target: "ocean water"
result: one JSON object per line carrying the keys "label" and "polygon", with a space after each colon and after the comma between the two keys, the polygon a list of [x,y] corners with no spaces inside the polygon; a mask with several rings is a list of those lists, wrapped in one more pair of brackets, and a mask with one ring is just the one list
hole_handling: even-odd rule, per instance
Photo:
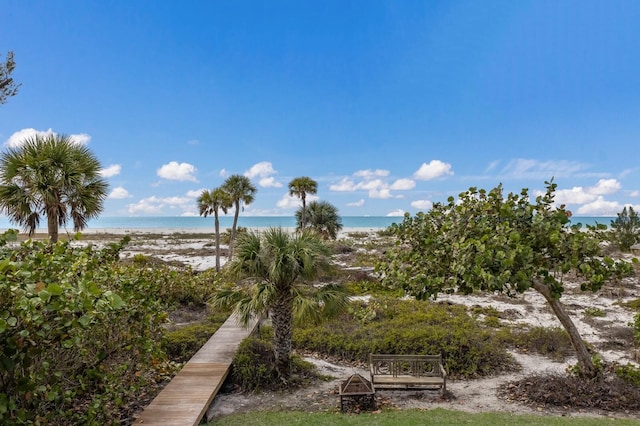
{"label": "ocean water", "polygon": [[[88,229],[143,229],[147,228],[178,229],[201,228],[214,228],[214,217],[155,217],[101,217],[89,222]],[[241,216],[238,220],[238,225],[250,229],[272,227],[296,227],[296,222],[293,216]],[[344,228],[385,228],[394,223],[402,222],[402,217],[372,216],[343,216],[342,221]],[[609,226],[614,217],[579,217],[575,216],[570,219],[572,224],[581,223],[587,225],[603,224]],[[220,218],[220,228],[231,228],[233,216],[224,216]],[[0,217],[0,229],[17,228],[5,217]],[[43,220],[39,229],[46,230],[46,220]],[[71,225],[67,228],[72,229]]]}

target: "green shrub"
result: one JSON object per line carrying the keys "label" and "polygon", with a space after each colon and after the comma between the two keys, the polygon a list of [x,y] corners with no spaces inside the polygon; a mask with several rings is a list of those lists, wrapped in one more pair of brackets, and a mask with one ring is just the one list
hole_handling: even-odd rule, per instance
{"label": "green shrub", "polygon": [[185,362],[189,360],[209,339],[218,329],[227,318],[229,312],[225,312],[220,315],[211,316],[203,322],[189,325],[167,332],[164,343],[164,347],[167,355],[172,361],[179,362]]}
{"label": "green shrub", "polygon": [[598,308],[593,307],[589,307],[584,310],[584,315],[587,317],[605,317],[607,313],[603,310]]}
{"label": "green shrub", "polygon": [[615,371],[617,376],[639,387],[640,387],[640,367],[632,364],[628,364],[621,366],[617,367]]}
{"label": "green shrub", "polygon": [[241,343],[234,357],[231,376],[233,383],[239,386],[243,391],[250,392],[262,390],[282,390],[300,386],[316,376],[314,365],[303,360],[299,356],[293,355],[290,362],[291,375],[287,383],[283,382],[275,368],[275,357],[272,343],[273,339],[272,329],[268,327],[261,327],[257,336],[250,336]]}
{"label": "green shrub", "polygon": [[403,289],[392,288],[382,284],[379,280],[369,279],[360,280],[349,282],[345,285],[349,292],[354,295],[370,295],[376,297],[388,296],[393,297],[403,297]]}
{"label": "green shrub", "polygon": [[352,361],[366,362],[370,353],[406,354],[442,354],[448,372],[454,376],[473,377],[491,374],[514,366],[513,360],[501,343],[490,331],[483,328],[466,312],[466,306],[441,304],[425,301],[390,299],[374,299],[368,305],[360,303],[354,304],[350,312],[337,320],[318,326],[299,327],[294,330],[294,343],[297,348],[314,351]]}
{"label": "green shrub", "polygon": [[609,236],[611,241],[622,251],[629,251],[631,246],[639,242],[640,242],[640,219],[637,212],[630,206],[627,212],[627,207],[624,207],[621,213],[618,213],[616,219],[611,221]]}
{"label": "green shrub", "polygon": [[559,327],[534,327],[529,330],[517,332],[513,336],[513,344],[519,348],[531,352],[550,357],[553,359],[561,361],[575,354],[575,353],[568,335],[565,330]]}
{"label": "green shrub", "polygon": [[0,257],[0,397],[0,423],[83,424],[117,423],[121,409],[168,367],[160,345],[165,315],[161,302],[148,292],[155,285],[135,272],[132,267],[116,263],[125,240],[119,244],[113,244],[101,251],[92,247],[74,248],[67,242],[53,244],[28,241]]}

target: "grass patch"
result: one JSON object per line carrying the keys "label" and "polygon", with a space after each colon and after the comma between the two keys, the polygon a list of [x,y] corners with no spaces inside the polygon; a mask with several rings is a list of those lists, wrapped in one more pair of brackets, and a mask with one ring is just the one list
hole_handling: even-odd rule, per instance
{"label": "grass patch", "polygon": [[510,426],[514,425],[587,426],[597,426],[609,424],[614,424],[619,426],[638,425],[640,421],[629,419],[594,418],[583,417],[571,418],[548,416],[522,415],[515,415],[507,413],[482,413],[474,414],[437,408],[432,410],[414,410],[384,411],[380,413],[364,413],[357,415],[350,415],[338,413],[276,412],[259,412],[227,416],[207,424],[210,425],[233,426],[251,425],[255,426],[290,425],[316,425],[320,426],[347,425],[397,425],[401,426],[410,425],[425,425],[429,424],[457,426],[461,424],[474,425]]}

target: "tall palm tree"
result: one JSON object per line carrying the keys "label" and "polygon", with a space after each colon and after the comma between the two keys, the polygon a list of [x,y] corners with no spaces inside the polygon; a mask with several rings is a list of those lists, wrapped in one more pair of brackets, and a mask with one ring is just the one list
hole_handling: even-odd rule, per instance
{"label": "tall palm tree", "polygon": [[289,192],[289,196],[295,196],[301,199],[302,203],[302,218],[301,222],[304,228],[306,225],[305,215],[306,209],[306,198],[307,194],[317,194],[317,182],[309,177],[303,176],[295,178],[288,184]]}
{"label": "tall palm tree", "polygon": [[237,223],[239,215],[240,209],[244,209],[243,205],[249,205],[254,199],[255,194],[257,190],[248,177],[239,174],[235,174],[228,177],[222,185],[222,189],[228,194],[235,209],[229,246],[229,257],[233,257],[233,249],[236,236]]}
{"label": "tall palm tree", "polygon": [[58,238],[59,226],[65,226],[70,219],[73,223],[74,233],[86,227],[89,219],[97,217],[102,210],[108,187],[107,183],[100,175],[101,165],[89,149],[74,142],[69,136],[51,134],[44,136],[36,136],[26,139],[20,147],[11,148],[0,156],[0,210],[8,215],[11,221],[21,225],[32,237],[39,224],[42,215],[47,216],[48,234],[51,242],[57,242]]}
{"label": "tall palm tree", "polygon": [[242,322],[248,323],[253,316],[263,316],[270,313],[274,332],[274,352],[277,370],[283,379],[289,376],[289,363],[291,352],[291,342],[294,319],[306,321],[311,320],[315,321],[336,315],[347,306],[348,296],[343,287],[333,284],[324,286],[318,289],[308,284],[323,271],[330,268],[329,249],[317,235],[307,231],[291,234],[280,228],[270,228],[262,233],[252,232],[240,235],[235,256],[230,269],[247,279],[236,288],[219,290],[214,297],[214,306],[230,306],[234,308]]}
{"label": "tall palm tree", "polygon": [[341,219],[338,213],[338,209],[333,205],[326,201],[311,201],[305,212],[302,208],[296,211],[297,229],[300,230],[308,227],[321,235],[325,239],[336,239],[338,233],[343,227]]}
{"label": "tall palm tree", "polygon": [[221,188],[217,188],[210,191],[204,189],[197,200],[200,215],[206,217],[212,214],[214,215],[215,231],[215,242],[216,258],[215,262],[216,272],[220,272],[220,238],[219,215],[220,209],[225,215],[232,204],[228,194]]}

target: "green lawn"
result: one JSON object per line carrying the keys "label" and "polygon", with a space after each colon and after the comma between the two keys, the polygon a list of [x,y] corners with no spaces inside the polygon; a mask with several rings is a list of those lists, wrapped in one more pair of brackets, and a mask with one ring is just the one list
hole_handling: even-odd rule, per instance
{"label": "green lawn", "polygon": [[334,413],[272,412],[258,412],[245,414],[231,415],[207,424],[210,425],[250,425],[254,426],[301,425],[394,425],[402,426],[411,425],[448,425],[455,426],[463,424],[470,425],[512,426],[525,425],[535,425],[556,426],[565,425],[596,426],[612,424],[619,425],[640,425],[640,420],[585,417],[574,417],[518,415],[514,415],[507,413],[485,413],[473,414],[436,408],[432,410],[411,410],[385,411],[377,414],[369,413],[359,415]]}

